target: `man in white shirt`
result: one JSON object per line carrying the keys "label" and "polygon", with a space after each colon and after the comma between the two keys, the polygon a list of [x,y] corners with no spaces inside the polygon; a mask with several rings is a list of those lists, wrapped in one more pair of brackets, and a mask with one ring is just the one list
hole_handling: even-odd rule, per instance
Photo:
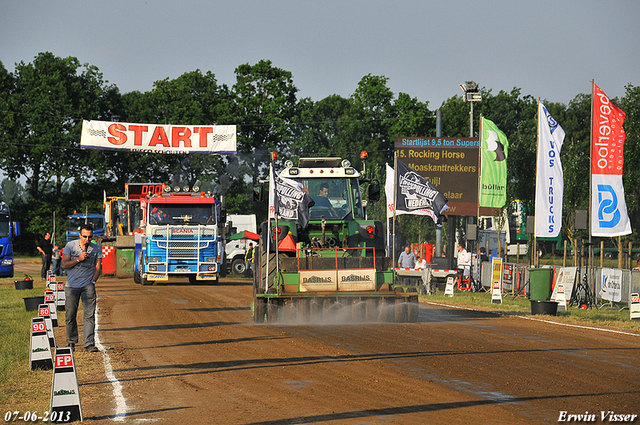
{"label": "man in white shirt", "polygon": [[458,253],[457,261],[457,265],[459,272],[461,272],[464,277],[468,277],[470,274],[471,259],[469,254],[466,250],[462,244],[458,243],[457,247]]}

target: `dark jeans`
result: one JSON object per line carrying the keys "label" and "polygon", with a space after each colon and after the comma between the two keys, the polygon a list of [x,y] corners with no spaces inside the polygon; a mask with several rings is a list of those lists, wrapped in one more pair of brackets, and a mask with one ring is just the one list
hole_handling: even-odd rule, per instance
{"label": "dark jeans", "polygon": [[61,263],[61,259],[54,259],[56,258],[52,259],[52,269],[55,275],[57,276],[61,276],[62,274]]}
{"label": "dark jeans", "polygon": [[42,258],[42,262],[41,277],[46,280],[47,275],[47,271],[48,271],[51,265],[52,261],[52,256],[50,255],[43,255]]}
{"label": "dark jeans", "polygon": [[82,299],[84,326],[84,347],[95,345],[94,335],[95,327],[95,319],[96,297],[95,285],[90,283],[81,288],[71,288],[65,285],[65,297],[66,295],[65,309],[66,339],[68,343],[78,344],[78,327],[76,319],[79,303]]}

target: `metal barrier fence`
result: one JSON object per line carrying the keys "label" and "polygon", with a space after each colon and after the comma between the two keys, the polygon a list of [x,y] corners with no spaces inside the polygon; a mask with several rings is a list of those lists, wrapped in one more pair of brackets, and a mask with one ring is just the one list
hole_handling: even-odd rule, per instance
{"label": "metal barrier fence", "polygon": [[[530,290],[530,266],[524,264],[508,263],[503,263],[503,291],[506,292],[524,296],[529,294]],[[576,268],[576,275],[574,285],[574,289],[578,282],[585,282],[594,293],[595,297],[599,303],[607,303],[610,301],[602,299],[601,293],[603,280],[603,268],[596,266],[584,266]],[[630,293],[640,293],[640,270],[634,270],[622,269],[621,290],[621,300],[616,303],[628,304],[630,301]],[[479,271],[475,269],[474,279],[479,279],[482,286],[486,289],[491,288],[492,270],[492,262],[484,262],[481,266]],[[561,267],[555,266],[555,277]]]}

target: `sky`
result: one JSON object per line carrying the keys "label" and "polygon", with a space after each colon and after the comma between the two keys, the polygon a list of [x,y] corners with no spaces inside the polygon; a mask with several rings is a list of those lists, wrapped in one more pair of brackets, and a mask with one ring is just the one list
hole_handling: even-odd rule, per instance
{"label": "sky", "polygon": [[324,0],[309,1],[297,0],[170,1],[166,0],[58,1],[0,0],[0,60],[10,73],[18,62],[31,63],[39,53],[48,51],[59,57],[71,56],[97,67],[108,82],[117,86],[121,93],[151,90],[155,81],[174,78],[197,69],[214,74],[219,84],[234,85],[237,66],[269,59],[274,66],[291,72],[300,98],[305,97],[318,101],[332,94],[348,97],[356,90],[358,82],[367,74],[388,77],[387,85],[396,96],[401,92],[428,104],[433,111],[450,97],[462,94],[460,84],[470,79],[494,93],[520,88],[523,95],[531,95],[544,101],[567,103],[580,93],[590,93],[592,79],[612,98],[624,96],[626,84],[640,85],[640,24],[640,0],[564,0],[508,1],[449,0],[445,1],[409,0],[380,1]]}

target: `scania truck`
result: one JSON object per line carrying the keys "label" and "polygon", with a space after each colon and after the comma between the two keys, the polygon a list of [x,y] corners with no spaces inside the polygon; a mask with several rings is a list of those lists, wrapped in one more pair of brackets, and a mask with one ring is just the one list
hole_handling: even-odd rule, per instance
{"label": "scania truck", "polygon": [[219,200],[208,193],[200,192],[196,186],[191,190],[187,187],[172,187],[166,184],[161,193],[151,193],[141,200],[142,218],[140,232],[135,232],[135,258],[134,281],[146,285],[174,280],[187,280],[193,284],[200,281],[217,282],[221,273],[224,258],[222,242],[220,235],[226,219],[226,213]]}

